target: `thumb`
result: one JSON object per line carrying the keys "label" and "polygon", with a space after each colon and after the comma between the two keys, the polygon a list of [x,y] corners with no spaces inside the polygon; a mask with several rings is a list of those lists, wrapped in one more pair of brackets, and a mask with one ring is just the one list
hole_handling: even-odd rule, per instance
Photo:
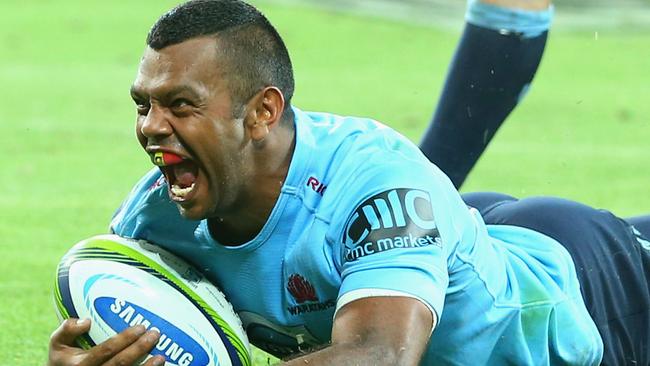
{"label": "thumb", "polygon": [[90,328],[91,323],[90,319],[79,319],[71,318],[64,321],[52,334],[50,338],[50,348],[57,348],[63,346],[74,346],[76,338],[88,332]]}

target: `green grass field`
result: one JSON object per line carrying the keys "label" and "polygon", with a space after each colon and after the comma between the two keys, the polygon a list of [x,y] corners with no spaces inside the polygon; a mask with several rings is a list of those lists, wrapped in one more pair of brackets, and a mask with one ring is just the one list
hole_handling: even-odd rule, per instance
{"label": "green grass field", "polygon": [[[0,155],[7,159],[0,170],[2,193],[0,203],[0,254],[5,262],[0,272],[0,365],[41,365],[45,359],[49,335],[56,325],[51,296],[55,265],[69,246],[81,239],[105,231],[111,214],[141,174],[151,166],[134,139],[133,125],[135,112],[127,93],[143,49],[146,32],[155,19],[175,2],[169,1],[110,2],[92,1],[35,1],[3,3],[0,15]],[[552,34],[545,57],[531,93],[502,129],[464,187],[464,191],[497,190],[520,196],[550,194],[576,199],[626,215],[650,212],[650,144],[650,32],[640,30],[567,32],[560,29]],[[257,2],[284,35],[293,56],[297,82],[295,104],[301,108],[375,117],[417,141],[431,115],[458,33],[382,20],[349,16],[311,9],[272,5]]]}

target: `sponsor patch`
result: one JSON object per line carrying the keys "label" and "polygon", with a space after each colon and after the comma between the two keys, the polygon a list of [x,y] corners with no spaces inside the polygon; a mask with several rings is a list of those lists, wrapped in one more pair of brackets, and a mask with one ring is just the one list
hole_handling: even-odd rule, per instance
{"label": "sponsor patch", "polygon": [[434,245],[438,247],[442,247],[442,241],[435,223],[430,195],[426,191],[414,189],[392,189],[378,194],[366,200],[357,207],[347,221],[343,235],[342,241],[346,248],[345,259],[349,261],[354,261],[365,256],[396,249],[407,249]]}
{"label": "sponsor patch", "polygon": [[166,357],[168,362],[181,366],[207,365],[209,358],[205,350],[190,336],[169,322],[150,311],[130,302],[110,297],[99,297],[94,302],[94,306],[101,318],[116,332],[121,332],[130,326],[141,324],[147,329],[156,329],[160,334],[160,339],[150,354],[154,355],[162,355]]}
{"label": "sponsor patch", "polygon": [[306,185],[311,188],[314,192],[318,193],[322,196],[324,193],[327,187],[326,185],[313,176],[310,176],[308,180]]}

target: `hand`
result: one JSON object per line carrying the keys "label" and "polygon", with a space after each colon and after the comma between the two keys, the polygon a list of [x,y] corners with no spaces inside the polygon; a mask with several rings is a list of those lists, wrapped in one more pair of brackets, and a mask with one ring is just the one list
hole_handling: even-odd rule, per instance
{"label": "hand", "polygon": [[[143,324],[131,327],[100,344],[87,350],[76,347],[74,342],[76,338],[88,332],[90,328],[90,320],[67,319],[56,329],[50,339],[49,349],[48,366],[123,366],[135,364],[154,347],[160,336],[158,332],[154,331],[147,332]],[[158,355],[148,359],[142,366],[162,366],[166,359],[162,356]]]}

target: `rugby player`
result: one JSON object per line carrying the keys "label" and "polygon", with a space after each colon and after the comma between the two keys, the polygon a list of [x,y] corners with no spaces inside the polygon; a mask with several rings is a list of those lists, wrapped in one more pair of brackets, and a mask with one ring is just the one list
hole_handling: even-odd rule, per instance
{"label": "rugby player", "polygon": [[[239,0],[202,0],[182,4],[161,17],[152,28],[131,92],[137,110],[136,131],[141,145],[157,166],[139,181],[117,212],[109,226],[114,234],[154,242],[191,262],[223,291],[241,318],[251,343],[286,360],[286,365],[522,365],[557,364],[584,365],[648,364],[649,320],[650,216],[623,220],[606,211],[555,198],[516,198],[490,192],[460,196],[449,179],[410,141],[376,120],[302,111],[291,104],[294,88],[291,61],[280,36],[260,12]],[[74,347],[74,339],[89,330],[90,320],[64,322],[51,336],[48,365],[130,365],[154,347],[159,335],[138,325],[87,351]],[[144,365],[162,365],[163,357],[154,355]]]}
{"label": "rugby player", "polygon": [[553,14],[553,8],[549,0],[468,0],[465,28],[453,59],[433,118],[420,143],[422,152],[449,177],[456,187],[460,188],[472,168],[503,122],[528,91],[543,54]]}

